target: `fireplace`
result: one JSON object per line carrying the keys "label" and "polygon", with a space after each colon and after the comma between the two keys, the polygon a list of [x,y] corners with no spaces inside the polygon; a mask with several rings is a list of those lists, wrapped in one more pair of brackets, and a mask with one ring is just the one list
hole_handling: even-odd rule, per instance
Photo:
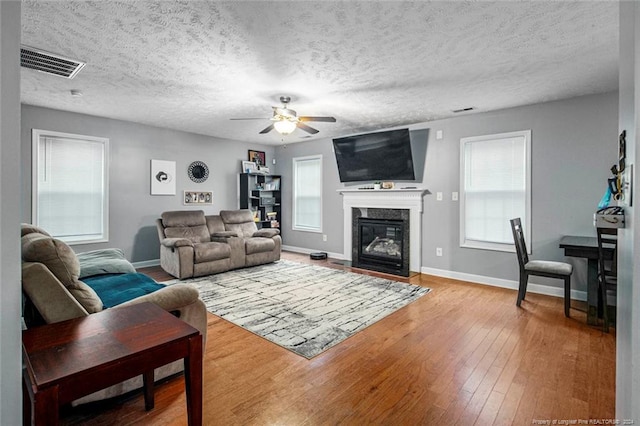
{"label": "fireplace", "polygon": [[399,188],[381,190],[357,188],[344,188],[337,190],[343,197],[344,218],[343,222],[344,230],[344,259],[353,262],[357,255],[355,241],[357,241],[358,229],[355,218],[364,217],[379,219],[398,219],[405,220],[407,225],[403,237],[408,247],[403,252],[403,260],[408,262],[408,271],[421,271],[422,216],[423,208],[423,195],[430,193],[426,189],[418,187],[397,187]]}
{"label": "fireplace", "polygon": [[360,217],[356,219],[357,225],[357,238],[354,242],[355,255],[352,264],[357,267],[405,276],[409,276],[408,250],[409,246],[406,240],[407,235],[407,221],[400,219],[377,219]]}
{"label": "fireplace", "polygon": [[365,269],[405,276],[409,276],[410,264],[410,212],[406,209],[376,208],[352,208],[352,231],[351,254],[352,266]]}

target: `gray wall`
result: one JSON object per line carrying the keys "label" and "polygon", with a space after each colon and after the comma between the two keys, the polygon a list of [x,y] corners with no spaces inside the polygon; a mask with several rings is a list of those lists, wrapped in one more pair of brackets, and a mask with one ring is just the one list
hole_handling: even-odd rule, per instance
{"label": "gray wall", "polygon": [[21,309],[19,228],[20,208],[20,189],[17,183],[20,172],[20,105],[20,80],[19,57],[21,5],[19,1],[1,1],[0,6],[0,201],[0,326],[1,331],[0,348],[0,425],[22,425],[21,382]]}
{"label": "gray wall", "polygon": [[[423,186],[433,192],[424,198],[422,267],[510,280],[519,279],[515,254],[459,247],[459,203],[451,200],[451,192],[459,190],[459,140],[463,137],[532,129],[532,241],[528,242],[533,251],[532,258],[564,260],[563,255],[557,244],[562,235],[593,235],[592,215],[605,190],[610,167],[616,161],[617,147],[617,93],[608,93],[484,113],[473,114],[411,126],[429,129]],[[315,250],[342,253],[343,225],[342,198],[335,190],[344,187],[339,181],[331,140],[327,139],[278,147],[275,153],[284,182],[291,182],[291,161],[292,157],[319,154],[323,154],[323,233],[327,235],[327,242],[322,241],[322,235],[291,230],[290,211],[285,212],[284,240],[286,245]],[[582,259],[570,260],[577,264],[575,288],[586,291],[586,265]],[[560,287],[562,283],[552,280],[537,279],[538,283]],[[285,205],[291,205],[290,187],[285,187]],[[443,257],[435,257],[435,247],[443,247]],[[435,192],[444,192],[443,201],[436,201]],[[443,130],[443,139],[435,140],[437,130]]]}
{"label": "gray wall", "polygon": [[[165,210],[202,209],[208,214],[216,214],[221,210],[238,208],[238,177],[241,161],[247,159],[249,149],[265,151],[268,163],[272,158],[274,147],[219,139],[201,135],[142,125],[134,123],[38,107],[22,105],[22,190],[23,198],[22,221],[31,222],[31,129],[38,129],[110,138],[109,239],[107,243],[72,246],[77,252],[110,247],[123,248],[128,259],[135,262],[159,259],[159,243],[154,221]],[[176,196],[150,196],[150,159],[176,161]],[[205,190],[213,192],[213,204],[195,207],[182,205],[182,194],[183,190]],[[187,176],[188,165],[197,159],[209,165],[210,177],[204,183],[193,183]]]}
{"label": "gray wall", "polygon": [[[640,243],[638,223],[640,210],[625,203],[626,228],[619,231],[619,270],[618,279],[616,336],[617,340],[616,375],[616,419],[640,419],[640,407],[637,403],[640,399],[640,366],[638,362],[640,350],[640,292],[637,287],[640,277]],[[640,57],[640,5],[635,2],[620,2],[620,13],[619,118],[619,131],[627,130],[627,165],[636,165],[638,154],[639,135],[637,115],[640,110],[640,69],[636,63],[636,58]],[[638,187],[637,177],[633,186]],[[636,189],[636,204],[639,196]]]}

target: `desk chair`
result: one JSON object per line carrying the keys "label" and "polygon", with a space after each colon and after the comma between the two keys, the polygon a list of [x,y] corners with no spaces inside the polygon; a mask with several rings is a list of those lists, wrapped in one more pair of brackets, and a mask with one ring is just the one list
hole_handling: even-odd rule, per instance
{"label": "desk chair", "polygon": [[[597,227],[598,253],[598,279],[600,295],[599,299],[599,304],[602,308],[603,320],[603,331],[609,333],[609,319],[608,314],[607,291],[617,289],[617,245],[618,239],[617,234],[618,228],[603,228]],[[606,257],[606,249],[613,249],[613,257]]]}
{"label": "desk chair", "polygon": [[525,298],[528,279],[530,275],[560,279],[564,280],[564,306],[565,316],[569,318],[570,304],[570,285],[573,265],[563,262],[534,260],[529,260],[520,218],[510,220],[520,270],[519,277],[519,290],[516,304],[519,308],[522,302]]}

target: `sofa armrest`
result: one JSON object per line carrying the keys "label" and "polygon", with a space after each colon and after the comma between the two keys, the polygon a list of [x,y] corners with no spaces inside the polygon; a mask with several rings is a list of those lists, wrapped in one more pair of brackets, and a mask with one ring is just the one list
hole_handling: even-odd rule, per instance
{"label": "sofa armrest", "polygon": [[211,237],[213,242],[213,238],[221,238],[238,237],[238,236],[237,232],[231,231],[218,231],[220,232],[215,232],[211,233]]}
{"label": "sofa armrest", "polygon": [[68,290],[50,271],[44,264],[35,262],[24,262],[22,265],[22,288],[42,317],[48,323],[53,323],[90,315]]}
{"label": "sofa armrest", "polygon": [[184,238],[166,238],[161,241],[162,245],[166,247],[173,248],[185,246],[193,247],[193,243],[191,240]]}
{"label": "sofa armrest", "polygon": [[134,299],[116,306],[111,309],[116,309],[120,307],[146,302],[150,302],[155,304],[168,311],[178,310],[181,308],[191,304],[199,299],[199,293],[197,289],[189,284],[181,283],[177,283],[154,292]]}
{"label": "sofa armrest", "polygon": [[265,237],[270,238],[280,234],[280,230],[277,228],[262,228],[264,229],[260,229],[251,236],[256,237]]}

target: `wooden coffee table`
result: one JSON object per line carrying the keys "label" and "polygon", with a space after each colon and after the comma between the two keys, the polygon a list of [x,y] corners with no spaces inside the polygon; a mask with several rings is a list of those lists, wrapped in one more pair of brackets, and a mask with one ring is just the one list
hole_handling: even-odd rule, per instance
{"label": "wooden coffee table", "polygon": [[154,407],[153,395],[154,369],[179,359],[184,359],[188,424],[193,425],[202,425],[202,336],[198,330],[152,303],[142,303],[120,308],[113,308],[84,317],[24,330],[22,342],[24,364],[25,424],[30,416],[32,425],[59,424],[59,406],[99,390],[139,375],[143,375],[145,404],[147,411]]}

